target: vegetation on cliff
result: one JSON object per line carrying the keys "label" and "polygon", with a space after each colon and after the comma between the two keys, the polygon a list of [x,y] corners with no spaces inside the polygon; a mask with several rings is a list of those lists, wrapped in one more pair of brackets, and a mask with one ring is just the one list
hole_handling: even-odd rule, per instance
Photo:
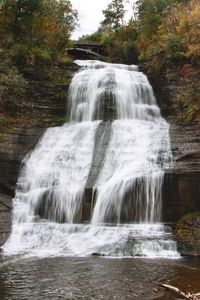
{"label": "vegetation on cliff", "polygon": [[200,40],[200,29],[199,25],[200,7],[200,2],[197,0],[184,1],[172,0],[168,1],[162,0],[152,0],[154,1],[143,0],[139,6],[138,13],[139,19],[138,23],[139,29],[139,34],[136,43],[140,53],[140,60],[147,61],[151,72],[155,72],[160,73],[165,69],[167,65],[172,64],[177,65],[177,69],[179,70],[180,83],[180,87],[174,102],[174,107],[180,120],[184,122],[193,121],[195,120],[200,121]]}
{"label": "vegetation on cliff", "polygon": [[77,18],[77,12],[72,7],[70,1],[66,0],[61,0],[57,1],[53,0],[1,0],[0,5],[0,26],[1,30],[0,34],[1,44],[1,52],[6,51],[17,65],[29,64],[33,64],[37,61],[53,62],[63,56],[63,53],[69,43],[70,35],[76,24]]}
{"label": "vegetation on cliff", "polygon": [[196,213],[191,213],[187,214],[184,216],[177,222],[175,236],[178,243],[178,247],[180,252],[184,255],[196,256],[200,256],[200,212],[194,212]]}
{"label": "vegetation on cliff", "polygon": [[125,23],[123,4],[124,0],[112,0],[107,9],[103,11],[104,18],[97,32],[89,36],[83,36],[80,40],[98,41],[106,45],[108,58],[112,62],[136,63],[139,59],[140,62],[145,62],[150,74],[157,73],[157,75],[161,73],[171,64],[176,65],[180,71],[178,75],[180,78],[180,89],[174,102],[174,107],[178,108],[178,118],[185,121],[200,120],[200,101],[199,97],[200,85],[199,81],[200,75],[200,29],[199,24],[200,8],[200,4],[199,0],[137,0],[135,8],[132,1],[133,9],[132,19]]}
{"label": "vegetation on cliff", "polygon": [[[92,41],[99,42],[106,46],[107,58],[110,62],[135,63],[142,62],[149,75],[157,79],[165,72],[170,65],[177,66],[177,75],[179,83],[173,103],[178,118],[183,121],[200,121],[200,29],[199,25],[200,7],[200,0],[136,0],[127,0],[132,6],[132,16],[127,22],[125,7],[124,9],[125,0],[112,0],[103,11],[104,18],[97,31],[91,35],[82,37],[81,41]],[[50,81],[59,81],[61,77],[58,66],[68,64],[70,60],[64,50],[71,45],[70,35],[77,23],[77,11],[73,9],[69,0],[34,0],[0,0],[0,109],[4,114],[6,110],[10,113],[15,112],[26,98],[27,83],[30,79],[30,68],[37,69],[43,78],[49,77]],[[171,110],[171,102],[169,105]]]}
{"label": "vegetation on cliff", "polygon": [[[12,124],[14,119],[17,123],[19,113],[25,117],[25,123],[29,123],[28,116],[33,120],[37,115],[37,107],[32,113],[32,105],[29,100],[32,88],[33,92],[34,98],[41,93],[41,98],[46,96],[50,97],[54,86],[56,86],[54,97],[60,98],[63,91],[61,87],[60,76],[65,72],[66,67],[71,61],[66,54],[66,48],[71,44],[70,36],[76,25],[77,21],[77,11],[73,9],[69,0],[61,0],[57,1],[53,0],[1,0],[0,3],[0,123]],[[38,90],[33,83],[38,80]],[[67,76],[65,73],[65,78],[67,81]],[[42,119],[40,115],[37,119]],[[41,91],[39,93],[39,86]]]}

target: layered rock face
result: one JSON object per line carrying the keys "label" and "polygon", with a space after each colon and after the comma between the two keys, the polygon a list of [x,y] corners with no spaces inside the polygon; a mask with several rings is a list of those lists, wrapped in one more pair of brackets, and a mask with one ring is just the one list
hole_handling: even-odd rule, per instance
{"label": "layered rock face", "polygon": [[[190,212],[200,211],[200,166],[200,140],[199,138],[200,126],[196,124],[184,126],[170,121],[170,132],[172,151],[174,160],[172,165],[169,169],[165,169],[165,173],[162,191],[162,222],[175,222],[184,215]],[[93,172],[91,173],[86,186],[85,197],[82,214],[84,219],[88,221],[90,217],[92,197],[94,196],[92,188],[96,173],[97,173],[101,166],[99,158],[102,154],[98,149],[98,135],[95,150],[95,156],[93,159],[93,166],[92,168]],[[102,142],[102,146],[105,152],[109,139],[109,125],[105,125],[103,122],[101,130],[105,130],[106,133],[104,137],[104,141]]]}
{"label": "layered rock face", "polygon": [[176,221],[186,213],[191,212],[200,211],[200,141],[199,133],[200,131],[200,125],[196,124],[184,126],[179,124],[171,123],[170,131],[172,150],[174,158],[174,162],[171,169],[166,170],[163,188],[163,215],[164,221],[169,221],[173,222]]}
{"label": "layered rock face", "polygon": [[[200,139],[199,135],[200,129],[200,125],[197,123],[182,124],[185,122],[178,120],[183,108],[178,109],[177,102],[177,97],[180,91],[184,88],[185,84],[189,84],[186,77],[183,76],[184,62],[175,63],[169,62],[163,66],[160,66],[160,70],[152,70],[148,65],[148,63],[141,66],[141,67],[148,76],[154,90],[158,103],[163,115],[168,121],[170,124],[170,133],[173,156],[174,156],[174,162],[171,169],[166,170],[163,188],[163,215],[164,221],[177,221],[182,216],[190,212],[200,211],[200,189],[199,185],[200,179]],[[193,78],[189,80],[198,80],[198,78]]]}
{"label": "layered rock face", "polygon": [[[174,163],[172,168],[166,171],[163,187],[163,221],[168,222],[172,222],[177,221],[180,217],[189,212],[200,211],[200,184],[200,141],[198,135],[200,128],[198,125],[182,126],[175,124],[171,124],[171,140],[174,157]],[[8,135],[0,135],[0,212],[1,216],[0,221],[0,240],[2,244],[10,233],[11,219],[12,199],[14,195],[15,186],[20,170],[20,166],[23,159],[26,154],[33,149],[44,132],[45,128],[22,129],[18,128]],[[95,169],[97,173],[101,163],[99,152],[95,151],[93,174],[91,174],[88,180],[83,210],[85,219],[89,219],[90,215],[92,192],[91,186],[95,176]],[[109,126],[102,125],[99,129],[105,131],[105,141],[103,141],[103,147],[106,152],[107,142],[109,138]],[[97,138],[97,146],[98,144],[98,136]]]}
{"label": "layered rock face", "polygon": [[[41,117],[38,125],[31,128],[21,128],[19,126],[6,133],[6,132],[0,134],[0,245],[5,241],[10,231],[11,221],[12,197],[13,199],[16,182],[20,171],[21,163],[24,157],[29,151],[33,150],[35,146],[47,127],[55,125],[56,116],[60,117],[61,113],[66,115],[66,98],[64,97],[62,101],[57,101],[54,95],[54,91],[48,88],[48,83],[39,86],[38,80],[33,80],[33,86],[36,86],[29,93],[29,109],[31,106],[34,113],[35,109]],[[174,163],[172,167],[166,171],[163,187],[163,222],[173,222],[177,220],[186,213],[200,210],[200,148],[200,140],[199,135],[200,129],[200,125],[193,125],[183,126],[172,121],[170,123],[171,142],[174,159]],[[109,122],[106,126],[103,122],[98,130],[96,138],[96,150],[93,159],[93,172],[88,179],[87,187],[83,209],[84,218],[89,220],[92,198],[92,186],[96,175],[101,167],[101,157],[106,150],[110,133]],[[115,114],[115,108],[111,101],[107,103],[104,114],[104,119],[113,119]],[[98,133],[100,137],[102,130],[104,133],[104,141],[99,141]],[[101,154],[98,151],[100,142],[102,148]],[[75,70],[72,70],[68,80],[72,77]],[[48,114],[48,123],[43,121]],[[67,82],[65,86],[66,92],[68,88]]]}
{"label": "layered rock face", "polygon": [[35,70],[27,70],[24,75],[28,83],[26,94],[26,102],[19,102],[17,109],[19,114],[13,115],[7,115],[9,112],[9,106],[0,123],[1,127],[0,138],[0,246],[4,243],[10,233],[11,227],[11,222],[12,200],[15,194],[16,183],[19,175],[23,158],[32,150],[34,149],[37,143],[45,131],[47,127],[61,125],[67,117],[67,93],[71,79],[78,68],[75,64],[71,64],[66,70],[62,71],[64,74],[62,80],[62,84],[53,84],[49,78],[41,75]]}
{"label": "layered rock face", "polygon": [[25,155],[34,148],[38,140],[45,130],[41,128],[26,129],[20,128],[16,128],[10,133],[5,134],[0,134],[0,244],[4,242],[10,232],[11,224],[12,199],[15,193],[15,187],[20,170],[21,163]]}
{"label": "layered rock face", "polygon": [[187,214],[178,221],[176,225],[175,235],[176,241],[177,239],[177,244],[179,251],[182,255],[196,256],[200,257],[200,212],[196,212],[198,213],[193,213]]}
{"label": "layered rock face", "polygon": [[9,196],[4,193],[0,193],[0,231],[0,245],[2,245],[6,240],[10,232],[11,224],[11,201],[12,197]]}

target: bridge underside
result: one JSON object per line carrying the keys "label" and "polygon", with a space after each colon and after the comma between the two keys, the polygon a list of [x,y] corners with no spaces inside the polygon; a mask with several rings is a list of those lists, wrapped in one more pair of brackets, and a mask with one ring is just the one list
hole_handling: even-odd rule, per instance
{"label": "bridge underside", "polygon": [[102,57],[103,56],[97,53],[86,49],[72,48],[67,50],[67,53],[75,59],[96,59],[100,60]]}

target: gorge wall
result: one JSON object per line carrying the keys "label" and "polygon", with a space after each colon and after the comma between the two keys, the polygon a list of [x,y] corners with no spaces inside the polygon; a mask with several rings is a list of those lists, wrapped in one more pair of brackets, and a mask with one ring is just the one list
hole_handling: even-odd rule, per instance
{"label": "gorge wall", "polygon": [[62,83],[55,83],[54,78],[51,77],[33,68],[25,71],[24,76],[28,83],[25,96],[26,101],[24,102],[17,103],[16,111],[13,115],[13,108],[8,106],[4,112],[0,112],[0,125],[1,129],[0,136],[0,245],[4,243],[10,233],[11,225],[12,197],[14,197],[16,184],[20,170],[21,163],[26,154],[33,150],[44,132],[48,127],[61,125],[65,121],[67,113],[67,92],[72,78],[77,69],[76,65],[72,63],[67,67],[60,70],[58,75],[57,69],[56,72],[57,76],[62,76]]}
{"label": "gorge wall", "polygon": [[[11,220],[12,199],[14,195],[15,185],[19,174],[21,162],[24,156],[33,149],[47,127],[59,125],[63,123],[66,115],[66,96],[68,87],[71,79],[77,68],[73,65],[67,69],[66,81],[62,85],[54,86],[45,78],[42,79],[36,76],[32,76],[31,73],[27,74],[29,78],[29,88],[27,91],[27,107],[29,112],[34,120],[34,122],[26,122],[26,118],[22,118],[10,128],[4,127],[0,134],[0,245],[4,242],[10,232]],[[199,201],[200,193],[200,187],[199,183],[200,177],[200,141],[199,134],[200,126],[197,124],[183,125],[177,122],[175,117],[171,118],[172,103],[178,87],[177,83],[178,77],[176,79],[160,82],[159,90],[155,85],[155,90],[157,93],[158,102],[162,110],[164,115],[166,115],[171,126],[170,128],[172,148],[174,159],[174,163],[172,168],[166,171],[163,187],[163,221],[168,222],[174,222],[186,213],[200,210],[200,205]],[[91,204],[91,192],[92,178],[89,178],[83,208],[83,213],[86,219],[88,218]],[[111,102],[106,107],[106,115],[112,115],[114,110]],[[55,96],[61,90],[67,91],[63,97],[59,98]],[[105,130],[107,136],[109,134],[109,128],[102,128],[98,130]],[[35,111],[37,115],[37,120],[34,119]],[[104,147],[106,150],[106,137]],[[171,74],[170,79],[175,75]]]}
{"label": "gorge wall", "polygon": [[186,213],[191,212],[200,211],[200,184],[199,186],[200,178],[200,140],[199,135],[200,129],[200,125],[196,124],[188,125],[183,125],[175,123],[171,121],[170,124],[170,131],[172,150],[174,158],[174,163],[171,169],[166,170],[163,188],[163,215],[165,221],[176,221]]}
{"label": "gorge wall", "polygon": [[[192,81],[194,85],[194,90],[199,80],[199,67],[191,65],[191,62],[181,61],[177,62],[167,61],[160,65],[160,67],[152,68],[148,63],[141,65],[141,69],[147,74],[156,94],[157,101],[161,109],[163,116],[167,119],[170,124],[170,133],[173,156],[174,156],[174,163],[171,170],[166,170],[163,188],[163,215],[165,220],[176,221],[182,216],[187,213],[190,212],[200,211],[200,190],[199,186],[200,174],[200,139],[199,135],[200,129],[200,123],[197,121],[189,121],[187,118],[187,113],[183,110],[188,110],[190,104],[189,93],[186,98],[188,105],[188,107],[183,107],[183,103],[179,103],[177,100],[183,88],[192,89]],[[197,101],[196,105],[198,105],[199,98],[195,100]]]}

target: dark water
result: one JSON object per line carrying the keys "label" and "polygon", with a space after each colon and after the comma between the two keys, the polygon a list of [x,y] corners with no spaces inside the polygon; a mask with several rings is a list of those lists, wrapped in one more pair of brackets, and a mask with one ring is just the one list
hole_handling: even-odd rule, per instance
{"label": "dark water", "polygon": [[13,257],[8,259],[0,258],[0,300],[23,300],[28,299],[32,300],[67,299],[131,299],[154,300],[152,299],[172,300],[177,298],[160,287],[158,283],[169,283],[174,284],[186,292],[195,292],[200,291],[200,260],[196,259],[188,260],[184,259],[178,260],[167,260],[159,259],[155,260],[139,259],[109,259],[97,257],[83,258],[45,258],[41,259],[31,258],[21,258]]}

